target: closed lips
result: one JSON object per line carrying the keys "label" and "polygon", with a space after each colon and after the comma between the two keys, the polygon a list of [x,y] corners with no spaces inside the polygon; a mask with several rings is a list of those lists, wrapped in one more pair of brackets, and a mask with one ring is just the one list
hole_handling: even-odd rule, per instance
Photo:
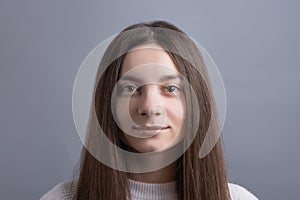
{"label": "closed lips", "polygon": [[160,126],[148,126],[146,127],[133,127],[133,129],[140,130],[140,131],[149,130],[162,130],[170,128],[169,126],[164,127]]}

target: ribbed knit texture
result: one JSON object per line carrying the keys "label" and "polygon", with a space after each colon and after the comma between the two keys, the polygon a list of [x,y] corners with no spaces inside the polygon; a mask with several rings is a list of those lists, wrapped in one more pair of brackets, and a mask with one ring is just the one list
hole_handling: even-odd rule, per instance
{"label": "ribbed knit texture", "polygon": [[135,200],[144,200],[149,199],[166,200],[164,199],[173,200],[177,200],[178,198],[176,191],[176,181],[168,183],[158,184],[145,183],[139,182],[129,179],[129,186],[131,190],[132,199]]}
{"label": "ribbed knit texture", "polygon": [[[131,192],[132,200],[177,200],[178,198],[176,192],[176,182],[174,182],[159,184],[144,183],[131,180],[129,180],[129,185]],[[71,185],[72,181],[70,181],[60,183],[53,188],[41,197],[41,200],[71,200],[72,195],[74,195],[76,190],[76,184]],[[231,197],[232,200],[258,200],[254,195],[247,190],[241,186],[232,183],[228,183],[229,188]]]}

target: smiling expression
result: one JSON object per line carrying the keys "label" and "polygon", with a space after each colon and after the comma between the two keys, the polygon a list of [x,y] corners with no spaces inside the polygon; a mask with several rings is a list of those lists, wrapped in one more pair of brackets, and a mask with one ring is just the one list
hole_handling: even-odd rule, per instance
{"label": "smiling expression", "polygon": [[115,89],[115,114],[116,120],[123,133],[123,139],[126,144],[137,151],[143,153],[163,150],[172,146],[178,143],[182,137],[180,133],[182,129],[185,113],[185,109],[183,83],[181,76],[175,64],[167,52],[158,45],[154,44],[149,44],[137,47],[133,49],[125,56],[121,69],[118,83]]}

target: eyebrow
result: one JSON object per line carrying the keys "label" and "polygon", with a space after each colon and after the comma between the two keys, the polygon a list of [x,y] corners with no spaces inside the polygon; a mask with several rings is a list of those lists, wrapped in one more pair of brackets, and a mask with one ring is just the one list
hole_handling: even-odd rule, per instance
{"label": "eyebrow", "polygon": [[[175,80],[177,79],[181,81],[182,81],[183,78],[178,74],[174,74],[176,75],[164,75],[160,77],[159,82],[163,82],[171,80]],[[142,80],[135,76],[128,75],[124,75],[124,76],[120,78],[120,81],[128,81],[139,82],[143,82]]]}

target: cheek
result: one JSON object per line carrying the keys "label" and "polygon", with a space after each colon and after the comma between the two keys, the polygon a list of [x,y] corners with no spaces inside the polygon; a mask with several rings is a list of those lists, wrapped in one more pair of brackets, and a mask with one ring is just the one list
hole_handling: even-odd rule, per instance
{"label": "cheek", "polygon": [[166,109],[168,114],[168,118],[174,121],[179,125],[181,125],[183,120],[184,120],[186,111],[185,110],[185,106],[184,102],[179,99],[176,99],[171,102],[168,102],[166,105]]}
{"label": "cheek", "polygon": [[129,99],[130,98],[119,98],[116,100],[115,107],[115,111],[116,115],[118,118],[121,117],[126,119],[127,117],[131,117],[131,115],[136,107],[136,102],[133,101],[133,98]]}
{"label": "cheek", "polygon": [[135,120],[133,112],[134,112],[134,109],[136,109],[136,104],[135,104],[130,100],[129,102],[128,98],[120,98],[116,100],[115,107],[115,115],[114,113],[116,123],[119,127],[124,133],[131,134],[132,130],[132,126],[136,126],[138,125],[137,120]]}
{"label": "cheek", "polygon": [[115,115],[116,119],[115,120],[119,123],[117,124],[122,125],[126,124],[127,119],[129,119],[130,115],[129,116],[128,101],[125,99],[120,98],[116,100],[115,107]]}

